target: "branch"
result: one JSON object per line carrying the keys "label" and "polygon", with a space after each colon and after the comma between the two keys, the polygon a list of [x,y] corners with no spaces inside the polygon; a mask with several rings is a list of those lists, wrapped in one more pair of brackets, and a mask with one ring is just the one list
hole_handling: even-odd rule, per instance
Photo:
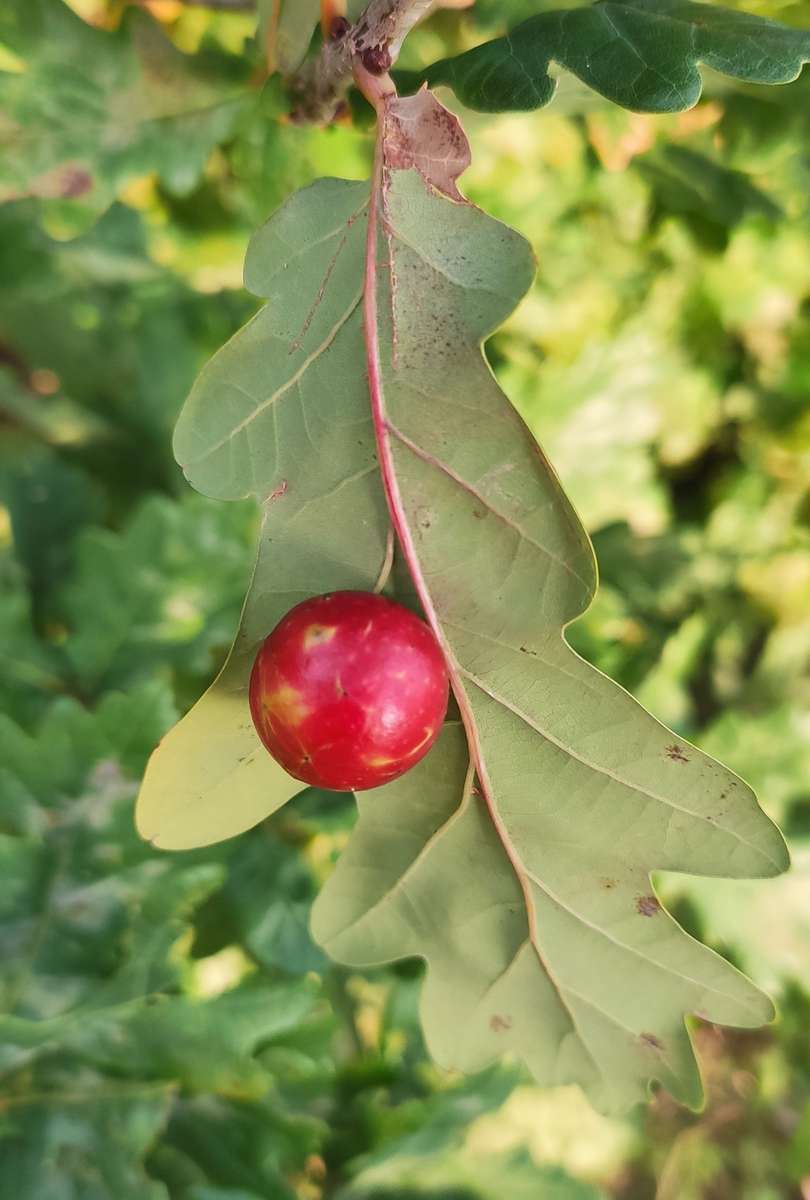
{"label": "branch", "polygon": [[403,40],[411,29],[434,6],[434,0],[370,0],[363,14],[352,27],[338,17],[333,27],[332,35],[324,44],[318,56],[306,64],[292,81],[292,90],[299,102],[293,117],[297,120],[321,123],[327,123],[334,119],[352,82],[353,62],[357,58],[371,75],[384,75],[394,63],[399,54]]}

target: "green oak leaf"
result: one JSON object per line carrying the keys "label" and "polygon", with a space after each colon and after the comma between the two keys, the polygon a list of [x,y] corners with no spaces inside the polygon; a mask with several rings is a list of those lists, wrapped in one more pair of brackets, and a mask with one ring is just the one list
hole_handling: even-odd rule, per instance
{"label": "green oak leaf", "polygon": [[[402,548],[421,602],[443,643],[464,725],[450,719],[433,752],[404,779],[361,798],[359,826],[313,910],[314,937],[337,960],[360,968],[415,954],[429,963],[421,1013],[429,1046],[440,1065],[470,1071],[511,1050],[545,1083],[579,1082],[602,1108],[619,1109],[643,1097],[648,1081],[657,1079],[689,1104],[700,1101],[700,1082],[683,1016],[689,1012],[739,1026],[760,1025],[772,1015],[771,1002],[724,960],[688,937],[662,908],[649,881],[653,869],[757,878],[781,872],[788,863],[784,843],[741,780],[658,724],[632,697],[574,654],[562,635],[594,595],[595,567],[590,543],[546,459],[494,381],[480,343],[511,312],[532,281],[533,259],[525,239],[465,202],[450,202],[414,170],[390,169],[370,211],[367,186],[325,179],[293,197],[253,240],[246,282],[270,302],[206,368],[177,425],[175,451],[191,482],[209,495],[233,499],[253,494],[263,500],[264,524],[256,573],[232,655],[221,678],[153,757],[140,801],[139,826],[163,845],[193,845],[236,833],[301,789],[262,753],[248,717],[245,685],[259,640],[295,601],[333,587],[372,585],[384,555],[387,519],[377,461],[382,463]],[[371,360],[379,365],[370,421],[360,308],[369,210],[378,226],[365,314]],[[448,139],[420,156],[421,167],[453,190],[447,162],[462,161],[452,124],[442,123]],[[412,151],[403,122],[392,118],[390,150],[401,165]]]}
{"label": "green oak leaf", "polygon": [[608,100],[637,112],[676,112],[695,106],[701,93],[700,63],[730,77],[752,83],[769,84],[787,83],[797,78],[804,63],[810,61],[810,33],[746,13],[686,0],[605,0],[590,7],[544,12],[523,22],[503,37],[485,43],[461,55],[435,62],[416,78],[433,86],[443,84],[451,87],[466,106],[481,111],[531,110],[549,104],[557,86],[549,71],[552,62],[566,69]]}
{"label": "green oak leaf", "polygon": [[247,256],[246,285],[270,303],[209,362],[192,391],[177,427],[174,452],[194,487],[223,500],[254,496],[263,503],[263,517],[257,563],[234,647],[222,673],[199,703],[161,743],[148,766],[136,813],[139,831],[162,848],[183,848],[215,842],[251,827],[303,789],[262,749],[247,707],[247,684],[258,645],[290,607],[307,596],[335,588],[372,588],[385,558],[388,520],[377,473],[364,373],[360,306],[367,184],[326,180],[292,197],[254,238]]}
{"label": "green oak leaf", "polygon": [[0,15],[0,43],[18,59],[21,69],[0,71],[0,104],[4,114],[0,129],[0,201],[32,196],[70,210],[85,225],[110,205],[120,185],[155,170],[170,190],[187,194],[196,184],[211,150],[229,135],[245,105],[245,75],[243,67],[213,55],[187,56],[177,50],[145,13],[132,12],[113,34],[87,24],[61,0],[7,0]]}

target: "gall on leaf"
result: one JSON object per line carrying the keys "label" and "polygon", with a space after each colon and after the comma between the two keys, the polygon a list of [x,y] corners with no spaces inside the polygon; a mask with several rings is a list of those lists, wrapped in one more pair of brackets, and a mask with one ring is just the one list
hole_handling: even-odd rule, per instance
{"label": "gall on leaf", "polygon": [[319,788],[340,791],[363,790],[377,787],[404,774],[425,756],[439,734],[448,705],[448,677],[441,649],[429,627],[405,607],[377,594],[362,592],[335,592],[302,602],[285,616],[260,647],[251,674],[249,694],[253,722],[265,747],[291,775]]}

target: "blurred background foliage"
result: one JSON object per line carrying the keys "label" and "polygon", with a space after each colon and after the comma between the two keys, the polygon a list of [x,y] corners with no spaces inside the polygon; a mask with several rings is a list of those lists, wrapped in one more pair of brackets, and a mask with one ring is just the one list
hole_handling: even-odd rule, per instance
{"label": "blurred background foliage", "polygon": [[[604,1120],[573,1089],[539,1090],[509,1063],[470,1080],[443,1075],[428,1062],[417,1025],[420,966],[408,963],[360,977],[326,963],[306,932],[309,901],[345,842],[354,815],[351,801],[310,792],[247,836],[206,851],[167,856],[138,841],[131,823],[136,783],[152,746],[210,680],[230,643],[250,567],[257,517],[250,506],[213,503],[190,493],[170,456],[171,426],[198,368],[256,307],[240,286],[246,238],[291,190],[326,172],[360,178],[369,168],[368,134],[345,123],[322,131],[285,123],[283,90],[264,77],[252,13],[213,12],[173,0],[12,0],[0,15],[0,237],[4,266],[0,304],[0,1194],[27,1200],[501,1200],[777,1200],[810,1196],[810,230],[810,78],[768,91],[711,78],[698,109],[655,119],[612,110],[568,79],[550,110],[494,119],[466,114],[476,159],[466,181],[469,197],[529,236],[540,260],[535,290],[488,348],[494,369],[547,450],[595,540],[603,580],[597,602],[569,634],[578,651],[637,694],[658,716],[745,775],[789,836],[796,866],[786,878],[750,884],[668,877],[657,882],[677,918],[777,995],[779,1023],[753,1035],[694,1027],[709,1098],[703,1114],[680,1111],[662,1094],[623,1121]],[[544,6],[541,0],[479,1],[478,15],[444,11],[409,41],[405,65],[431,61]],[[805,2],[748,0],[739,7],[809,26]]]}

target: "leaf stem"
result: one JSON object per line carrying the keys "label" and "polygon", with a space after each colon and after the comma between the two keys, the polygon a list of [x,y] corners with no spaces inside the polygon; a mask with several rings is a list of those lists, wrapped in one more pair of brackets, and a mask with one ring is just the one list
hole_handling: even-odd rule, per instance
{"label": "leaf stem", "polygon": [[373,589],[374,594],[380,594],[384,589],[390,576],[394,561],[395,541],[395,537],[393,527],[389,525],[386,542],[386,550],[385,555],[378,578]]}

